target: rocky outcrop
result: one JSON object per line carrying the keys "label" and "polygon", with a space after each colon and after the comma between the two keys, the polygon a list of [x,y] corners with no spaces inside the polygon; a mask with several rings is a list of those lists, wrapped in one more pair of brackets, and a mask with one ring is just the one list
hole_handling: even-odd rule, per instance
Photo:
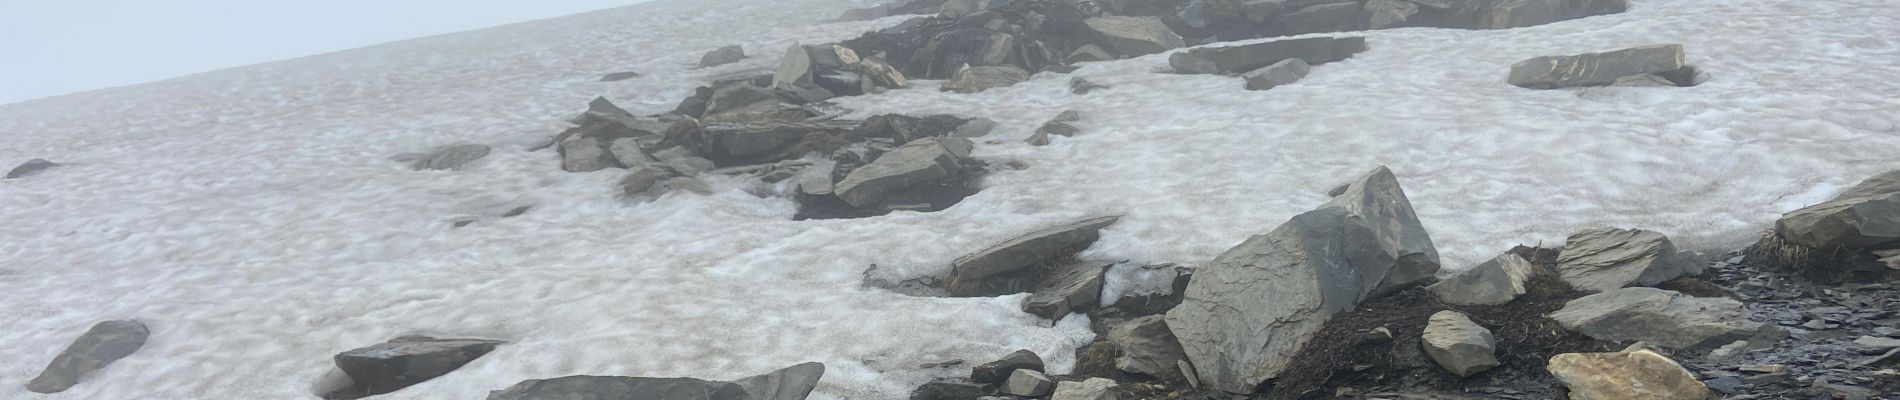
{"label": "rocky outcrop", "polygon": [[1047,273],[1043,283],[1026,298],[1023,305],[1023,311],[1051,320],[1059,320],[1073,311],[1086,311],[1097,307],[1100,298],[1103,279],[1103,265],[1090,263],[1069,263],[1055,267]]}
{"label": "rocky outcrop", "polygon": [[1427,287],[1428,291],[1441,302],[1458,305],[1498,305],[1507,303],[1526,293],[1528,281],[1535,275],[1541,272],[1538,267],[1516,254],[1504,254],[1470,269],[1459,273]]}
{"label": "rocky outcrop", "polygon": [[1011,86],[1029,79],[1029,73],[1020,68],[1013,66],[990,66],[970,67],[966,66],[957,71],[955,75],[941,86],[941,90],[951,92],[966,94],[976,93],[995,88]]}
{"label": "rocky outcrop", "polygon": [[6,174],[5,179],[13,179],[22,178],[40,173],[52,168],[59,166],[59,164],[42,159],[32,159],[18,166],[11,170]]}
{"label": "rocky outcrop", "polygon": [[1081,382],[1067,381],[1058,384],[1050,400],[1120,400],[1119,394],[1114,391],[1118,383],[1112,380],[1103,378],[1090,378]]}
{"label": "rocky outcrop", "polygon": [[487,400],[543,400],[598,399],[685,400],[802,400],[808,397],[826,370],[820,363],[805,363],[757,376],[726,383],[690,378],[662,378],[603,376],[571,376],[558,378],[523,381],[507,389],[491,392]]}
{"label": "rocky outcrop", "polygon": [[952,265],[952,270],[946,281],[946,288],[952,296],[966,297],[999,295],[1017,293],[1027,290],[1040,280],[1043,266],[1055,260],[1073,255],[1093,244],[1100,236],[1100,230],[1119,221],[1118,216],[1087,219],[1056,226],[1023,235],[989,247],[978,252],[958,258]]}
{"label": "rocky outcrop", "polygon": [[505,342],[490,340],[468,339],[440,339],[417,336],[404,336],[376,345],[346,351],[335,356],[333,361],[354,383],[347,396],[333,394],[332,398],[357,398],[393,392],[447,374],[488,353]]}
{"label": "rocky outcrop", "polygon": [[1115,358],[1115,368],[1124,372],[1147,375],[1170,381],[1178,380],[1184,376],[1177,364],[1186,360],[1186,356],[1180,344],[1168,326],[1164,315],[1152,315],[1134,319],[1117,326],[1108,333],[1107,340],[1116,347],[1121,357]]}
{"label": "rocky outcrop", "polygon": [[703,56],[698,64],[700,68],[707,68],[740,62],[746,57],[742,46],[738,45],[733,45],[716,49],[709,52]]}
{"label": "rocky outcrop", "polygon": [[101,369],[137,351],[144,345],[151,331],[139,321],[122,320],[101,322],[96,324],[55,357],[41,373],[26,384],[25,388],[32,392],[46,394],[62,392],[72,387],[91,372]]}
{"label": "rocky outcrop", "polygon": [[1857,249],[1900,243],[1900,170],[1881,174],[1863,181],[1832,200],[1790,212],[1777,221],[1775,234],[1784,240],[1812,249],[1834,249],[1838,248]]}
{"label": "rocky outcrop", "polygon": [[1170,55],[1170,65],[1179,72],[1201,74],[1237,74],[1251,71],[1292,59],[1299,59],[1312,66],[1317,66],[1346,59],[1367,49],[1364,37],[1318,37],[1275,41],[1227,47],[1199,47]]}
{"label": "rocky outcrop", "polygon": [[1432,315],[1423,333],[1421,341],[1425,353],[1447,371],[1463,378],[1500,365],[1496,355],[1496,340],[1491,331],[1471,321],[1469,317],[1459,312],[1447,310]]}
{"label": "rocky outcrop", "polygon": [[1639,341],[1667,348],[1690,349],[1711,348],[1746,338],[1760,329],[1760,324],[1747,320],[1748,310],[1740,301],[1724,298],[1698,298],[1655,288],[1624,288],[1587,296],[1570,301],[1549,316],[1565,328],[1601,340],[1620,342]]}
{"label": "rocky outcrop", "polygon": [[1040,397],[1049,395],[1053,391],[1055,384],[1054,380],[1040,372],[1027,369],[1020,369],[1013,372],[1004,384],[1000,388],[1001,393],[1018,396],[1031,397]]}
{"label": "rocky outcrop", "polygon": [[1613,84],[1620,78],[1637,75],[1669,73],[1686,67],[1683,47],[1679,44],[1658,44],[1601,53],[1592,53],[1568,56],[1546,56],[1529,59],[1513,65],[1508,81],[1512,85],[1533,89],[1551,89],[1571,87],[1603,86]]}
{"label": "rocky outcrop", "polygon": [[1179,340],[1204,385],[1232,393],[1250,393],[1262,382],[1276,376],[1290,364],[1292,356],[1336,314],[1349,309],[1378,290],[1391,290],[1428,278],[1437,270],[1438,257],[1391,171],[1380,167],[1353,184],[1346,192],[1319,209],[1296,216],[1270,233],[1253,237],[1196,270],[1182,304],[1167,313],[1167,324]]}
{"label": "rocky outcrop", "polygon": [[1111,16],[1091,18],[1084,21],[1085,26],[1110,49],[1124,57],[1135,57],[1158,53],[1186,46],[1186,42],[1157,17],[1123,17]]}
{"label": "rocky outcrop", "polygon": [[988,384],[1002,384],[1017,370],[1024,370],[1043,371],[1045,367],[1044,361],[1036,354],[1028,350],[1016,350],[998,360],[978,365],[972,368],[970,378],[972,382]]}
{"label": "rocky outcrop", "polygon": [[1657,232],[1641,230],[1599,228],[1578,231],[1570,236],[1558,259],[1557,272],[1562,279],[1575,289],[1590,292],[1603,292],[1630,286],[1652,286],[1679,277],[1700,274],[1703,266],[1696,257],[1678,251],[1667,237]]}
{"label": "rocky outcrop", "polygon": [[1246,82],[1246,90],[1268,90],[1279,86],[1293,83],[1306,76],[1310,71],[1310,67],[1305,61],[1296,58],[1286,60],[1252,71],[1240,75]]}
{"label": "rocky outcrop", "polygon": [[1570,353],[1556,355],[1549,360],[1547,370],[1569,389],[1569,398],[1575,400],[1612,400],[1635,399],[1676,400],[1701,400],[1713,398],[1713,393],[1691,373],[1673,360],[1649,350],[1640,350],[1631,352],[1611,353]]}
{"label": "rocky outcrop", "polygon": [[479,144],[462,144],[439,149],[429,154],[412,165],[414,170],[457,170],[472,162],[483,158],[490,154],[492,149],[488,146]]}

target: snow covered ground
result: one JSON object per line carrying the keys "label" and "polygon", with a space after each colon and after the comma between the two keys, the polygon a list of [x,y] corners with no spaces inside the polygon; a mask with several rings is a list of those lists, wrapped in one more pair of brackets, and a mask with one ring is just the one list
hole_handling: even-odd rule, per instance
{"label": "snow covered ground", "polygon": [[[1234,78],[1163,74],[1165,55],[1087,66],[1076,74],[1114,87],[1082,97],[1066,93],[1067,76],[1043,75],[1018,86],[971,95],[945,95],[924,81],[918,89],[840,101],[860,113],[952,113],[993,118],[1002,125],[975,153],[991,160],[1022,160],[1030,169],[991,175],[985,191],[944,212],[794,223],[791,200],[755,197],[753,183],[716,179],[714,196],[674,195],[640,206],[614,200],[617,172],[563,173],[552,151],[526,152],[594,95],[606,94],[639,115],[666,111],[710,77],[773,66],[788,44],[839,41],[904,18],[832,25],[818,22],[871,0],[664,0],[626,8],[197,75],[163,82],[0,106],[0,165],[41,157],[71,164],[28,179],[0,182],[0,399],[310,399],[334,379],[331,355],[405,334],[486,337],[513,342],[454,373],[379,399],[473,399],[525,379],[581,374],[736,378],[812,360],[829,366],[815,399],[897,399],[922,380],[968,370],[919,370],[916,365],[953,359],[983,362],[1018,348],[1034,349],[1063,373],[1091,334],[1076,316],[1051,327],[1018,310],[1019,296],[983,299],[914,298],[858,287],[868,265],[891,279],[946,273],[951,259],[1039,226],[1100,214],[1125,214],[1087,256],[1143,262],[1197,263],[1324,201],[1326,190],[1380,164],[1397,172],[1450,267],[1463,268],[1520,243],[1558,243],[1571,230],[1596,225],[1663,230],[1689,249],[1731,250],[1749,241],[1782,212],[1819,201],[1867,176],[1900,166],[1900,38],[1900,6],[1889,0],[1638,0],[1630,13],[1506,31],[1400,30],[1369,32],[1371,51],[1269,92],[1249,92]],[[1697,87],[1531,91],[1503,84],[1509,64],[1533,56],[1601,51],[1659,42],[1681,42],[1714,80]],[[20,388],[58,351],[96,320],[143,319],[154,333],[145,348],[61,394],[39,397]],[[389,157],[459,142],[494,143],[497,153],[462,172],[411,172]],[[1018,140],[1063,108],[1082,111],[1084,134],[1031,148]],[[689,69],[707,49],[743,42],[753,59],[709,70]],[[451,229],[450,218],[496,213],[518,203],[536,206],[526,215]],[[599,75],[626,69],[647,74],[630,82],[596,83]]]}

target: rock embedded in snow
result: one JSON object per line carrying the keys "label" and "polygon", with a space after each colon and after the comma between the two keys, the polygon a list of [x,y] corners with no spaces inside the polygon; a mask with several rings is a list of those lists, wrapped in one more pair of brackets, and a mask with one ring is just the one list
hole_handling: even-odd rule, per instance
{"label": "rock embedded in snow", "polygon": [[1550,89],[1609,85],[1624,77],[1647,74],[1657,74],[1679,70],[1686,66],[1683,46],[1679,44],[1657,44],[1600,53],[1591,53],[1568,56],[1546,56],[1529,59],[1513,65],[1508,81],[1512,85],[1533,89]]}
{"label": "rock embedded in snow", "polygon": [[909,400],[973,400],[986,397],[996,392],[996,388],[992,385],[960,382],[945,382],[939,381],[926,383],[911,392],[909,396]]}
{"label": "rock embedded in snow", "polygon": [[492,150],[489,146],[478,144],[464,144],[447,147],[433,152],[413,165],[413,169],[420,170],[457,170],[472,162],[483,158],[490,154]]}
{"label": "rock embedded in snow", "polygon": [[350,377],[354,383],[353,394],[357,396],[373,396],[392,392],[445,375],[490,352],[505,342],[492,340],[468,339],[441,339],[417,336],[404,336],[379,344],[347,351],[334,356],[334,361],[338,368]]}
{"label": "rock embedded in snow", "polygon": [[603,147],[598,139],[587,137],[579,137],[566,140],[560,143],[560,152],[563,159],[562,167],[565,172],[588,172],[602,170],[612,165],[608,151]]}
{"label": "rock embedded in snow", "polygon": [[1833,199],[1788,213],[1776,222],[1776,233],[1781,239],[1812,249],[1826,249],[1845,248],[1856,249],[1900,243],[1900,170],[1874,176],[1856,185]]}
{"label": "rock embedded in snow", "polygon": [[600,399],[683,400],[802,400],[808,397],[826,370],[820,363],[804,363],[766,374],[728,382],[709,381],[691,378],[662,378],[603,376],[573,376],[523,381],[507,389],[490,392],[487,400],[545,400]]}
{"label": "rock embedded in snow", "polygon": [[1271,232],[1251,238],[1199,268],[1187,288],[1183,303],[1167,313],[1167,324],[1179,340],[1203,383],[1214,389],[1232,393],[1250,393],[1264,381],[1277,376],[1291,363],[1291,359],[1334,315],[1348,310],[1377,291],[1397,289],[1429,277],[1437,270],[1438,256],[1391,171],[1380,167],[1355,182],[1346,193],[1314,211],[1300,214]]}
{"label": "rock embedded in snow", "polygon": [[101,369],[137,351],[145,344],[150,332],[144,324],[132,320],[103,321],[94,325],[54,358],[42,372],[24,386],[28,390],[37,393],[48,394],[62,392],[78,384],[80,380],[94,371]]}
{"label": "rock embedded in snow", "polygon": [[885,154],[870,163],[852,171],[837,183],[834,190],[837,196],[854,207],[863,208],[878,204],[893,193],[918,185],[934,182],[957,176],[961,169],[962,160],[968,157],[972,145],[967,139],[930,137],[915,140]]}
{"label": "rock embedded in snow", "polygon": [[1667,348],[1682,349],[1710,348],[1749,337],[1761,328],[1761,324],[1747,320],[1748,310],[1741,302],[1726,298],[1698,298],[1671,291],[1651,288],[1623,288],[1572,300],[1548,316],[1565,328],[1601,340],[1623,342],[1640,341]]}
{"label": "rock embedded in snow", "polygon": [[1049,395],[1053,390],[1055,385],[1054,381],[1042,373],[1034,370],[1024,369],[1018,369],[1012,373],[1000,389],[1001,393],[1019,396],[1032,397],[1039,397]]}
{"label": "rock embedded in snow", "polygon": [[1291,59],[1300,59],[1313,66],[1344,60],[1367,49],[1365,39],[1361,37],[1317,37],[1283,40],[1235,46],[1211,47],[1199,47],[1170,55],[1170,65],[1180,72],[1202,74],[1235,74],[1250,71]]}
{"label": "rock embedded in snow", "polygon": [[1674,87],[1678,86],[1674,82],[1655,74],[1643,74],[1622,77],[1615,80],[1610,86],[1623,87]]}
{"label": "rock embedded in snow", "polygon": [[736,63],[741,61],[746,57],[742,45],[731,45],[710,51],[703,56],[698,64],[700,68],[707,68]]}
{"label": "rock embedded in snow", "polygon": [[1366,18],[1362,16],[1363,6],[1356,2],[1337,2],[1333,3],[1312,5],[1280,16],[1279,23],[1288,35],[1295,35],[1315,33],[1353,31],[1363,29]]}
{"label": "rock embedded in snow", "polygon": [[1713,393],[1690,372],[1674,361],[1660,354],[1646,350],[1630,352],[1608,353],[1569,353],[1552,356],[1546,369],[1569,389],[1569,398],[1573,400],[1613,400],[1636,399],[1673,400],[1702,400],[1714,398]]}
{"label": "rock embedded in snow", "polygon": [[659,191],[653,189],[662,187],[661,183],[675,176],[673,173],[651,166],[632,168],[630,173],[620,181],[619,186],[624,197],[635,199],[657,197]]}
{"label": "rock embedded in snow", "polygon": [[1092,245],[1100,236],[1100,230],[1119,221],[1119,216],[1086,219],[1035,231],[997,244],[975,253],[958,258],[953,264],[951,273],[946,280],[946,288],[952,296],[969,297],[1003,295],[1022,292],[1038,279],[1039,266],[1070,256]]}
{"label": "rock embedded in snow", "polygon": [[22,178],[37,174],[61,165],[44,159],[32,159],[16,167],[8,172],[4,179],[15,179]]}
{"label": "rock embedded in snow", "polygon": [[867,88],[862,91],[869,93],[889,89],[910,89],[910,82],[902,73],[889,63],[879,58],[873,57],[866,57],[856,64],[858,71],[866,78],[864,81]]}
{"label": "rock embedded in snow", "polygon": [[1086,311],[1096,307],[1100,299],[1103,281],[1103,266],[1096,264],[1080,262],[1057,266],[1048,273],[1040,287],[1024,300],[1023,311],[1051,320],[1059,320],[1073,311]]}
{"label": "rock embedded in snow", "polygon": [[782,369],[766,374],[733,381],[749,395],[748,400],[805,400],[815,388],[826,371],[826,367],[821,363],[807,362]]}
{"label": "rock embedded in snow", "polygon": [[628,80],[638,78],[642,76],[639,72],[627,71],[625,72],[619,72],[606,74],[598,80],[601,82],[614,82]]}
{"label": "rock embedded in snow", "polygon": [[1086,27],[1113,51],[1125,57],[1137,57],[1179,48],[1186,47],[1186,43],[1158,17],[1137,17],[1109,16],[1090,18],[1084,21]]}
{"label": "rock embedded in snow", "polygon": [[1557,272],[1563,280],[1575,289],[1587,292],[1603,292],[1630,286],[1652,286],[1675,278],[1700,274],[1703,266],[1691,255],[1679,252],[1667,237],[1655,231],[1624,229],[1597,228],[1581,230],[1570,235],[1558,259]]}
{"label": "rock embedded in snow", "polygon": [[1002,384],[1017,370],[1024,370],[1043,371],[1045,367],[1044,361],[1036,354],[1028,350],[1016,350],[998,360],[978,365],[972,368],[970,378],[971,382],[990,384]]}
{"label": "rock embedded in snow", "polygon": [[1015,66],[1004,65],[995,66],[967,67],[959,70],[950,80],[943,83],[941,90],[964,94],[976,93],[995,88],[1011,86],[1029,79],[1029,72]]}
{"label": "rock embedded in snow", "polygon": [[1094,44],[1089,44],[1081,47],[1070,53],[1064,60],[1065,63],[1072,64],[1091,62],[1109,61],[1117,59],[1114,54],[1099,46]]}
{"label": "rock embedded in snow", "polygon": [[972,138],[986,136],[993,131],[997,124],[994,120],[979,117],[971,119],[958,126],[952,135],[953,137],[966,138]]}
{"label": "rock embedded in snow", "polygon": [[1455,311],[1445,310],[1431,316],[1422,336],[1421,342],[1425,353],[1447,371],[1462,377],[1468,377],[1474,374],[1500,365],[1495,353],[1495,338],[1491,331],[1470,320],[1468,316]]}
{"label": "rock embedded in snow", "polygon": [[1295,58],[1286,60],[1240,75],[1246,82],[1246,90],[1268,90],[1283,85],[1290,84],[1306,76],[1310,71],[1310,66],[1303,60]]}
{"label": "rock embedded in snow", "polygon": [[1090,378],[1081,382],[1067,381],[1058,383],[1056,389],[1049,400],[1120,400],[1119,394],[1114,390],[1118,386],[1115,381],[1103,378]]}
{"label": "rock embedded in snow", "polygon": [[1463,305],[1499,305],[1507,303],[1526,293],[1528,280],[1540,272],[1540,268],[1516,254],[1504,254],[1477,266],[1459,273],[1427,287],[1427,291],[1440,301],[1448,304]]}
{"label": "rock embedded in snow", "polygon": [[1128,373],[1148,375],[1165,380],[1175,380],[1183,377],[1179,364],[1187,359],[1180,344],[1168,326],[1164,315],[1151,315],[1130,320],[1110,330],[1107,337],[1108,342],[1114,345],[1120,355],[1115,361],[1115,368]]}
{"label": "rock embedded in snow", "polygon": [[1103,85],[1079,77],[1071,79],[1069,85],[1071,94],[1082,95],[1098,90],[1108,89],[1110,87]]}

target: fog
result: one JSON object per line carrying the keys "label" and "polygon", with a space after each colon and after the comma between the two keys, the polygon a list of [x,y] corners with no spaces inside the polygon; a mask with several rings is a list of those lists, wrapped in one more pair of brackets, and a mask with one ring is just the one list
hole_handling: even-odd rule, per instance
{"label": "fog", "polygon": [[0,0],[0,63],[0,104],[103,88],[147,82],[220,69],[349,49],[404,39],[469,30],[638,3],[650,0],[550,0],[529,2],[505,0],[416,0],[394,1],[360,0],[287,0],[267,1],[227,0]]}

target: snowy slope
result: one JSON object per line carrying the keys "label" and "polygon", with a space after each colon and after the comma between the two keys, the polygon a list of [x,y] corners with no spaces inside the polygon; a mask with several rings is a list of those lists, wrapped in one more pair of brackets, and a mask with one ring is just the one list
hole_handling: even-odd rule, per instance
{"label": "snowy slope", "polygon": [[[475,399],[524,379],[580,374],[738,378],[808,360],[830,367],[814,398],[897,399],[921,381],[968,370],[924,371],[916,365],[958,358],[980,363],[1021,347],[1039,352],[1062,373],[1091,335],[1079,317],[1050,328],[1016,309],[1020,296],[986,299],[912,298],[858,287],[869,264],[893,279],[945,273],[954,257],[1046,224],[1098,214],[1125,214],[1088,256],[1149,262],[1197,263],[1324,201],[1324,191],[1382,163],[1397,172],[1450,267],[1461,268],[1520,243],[1556,243],[1575,228],[1608,225],[1657,229],[1696,250],[1741,246],[1786,210],[1820,201],[1872,173],[1900,167],[1890,149],[1900,148],[1900,8],[1889,0],[1640,0],[1630,13],[1507,31],[1393,30],[1367,33],[1373,50],[1272,91],[1248,92],[1233,78],[1160,74],[1166,55],[1089,66],[1076,73],[1115,88],[1078,97],[1065,92],[1067,76],[1044,76],[1014,87],[958,97],[922,88],[842,101],[863,116],[888,112],[965,114],[1002,122],[978,157],[1027,162],[1031,169],[991,175],[985,191],[939,214],[900,213],[872,219],[792,222],[792,201],[751,195],[768,190],[737,180],[714,180],[715,196],[674,195],[644,206],[614,200],[616,172],[563,173],[553,152],[526,152],[599,93],[640,114],[663,112],[712,76],[773,66],[787,44],[838,41],[903,19],[825,25],[818,22],[869,0],[665,0],[622,9],[406,42],[0,107],[0,165],[42,156],[71,166],[0,184],[0,399],[308,399],[330,382],[332,354],[405,334],[489,337],[513,342],[455,373],[378,399]],[[1699,87],[1530,91],[1503,84],[1510,63],[1534,56],[1607,50],[1657,42],[1680,42],[1715,79]],[[20,387],[93,321],[140,318],[154,330],[147,347],[62,394],[38,397]],[[464,172],[413,172],[389,157],[458,142],[497,144],[497,152]],[[1082,111],[1084,134],[1035,149],[1019,141],[1043,120],[1068,107]],[[709,70],[688,69],[705,50],[743,42],[753,59]],[[451,229],[449,218],[492,213],[516,204],[536,205],[527,215]],[[621,69],[648,74],[617,84],[591,81]]]}

